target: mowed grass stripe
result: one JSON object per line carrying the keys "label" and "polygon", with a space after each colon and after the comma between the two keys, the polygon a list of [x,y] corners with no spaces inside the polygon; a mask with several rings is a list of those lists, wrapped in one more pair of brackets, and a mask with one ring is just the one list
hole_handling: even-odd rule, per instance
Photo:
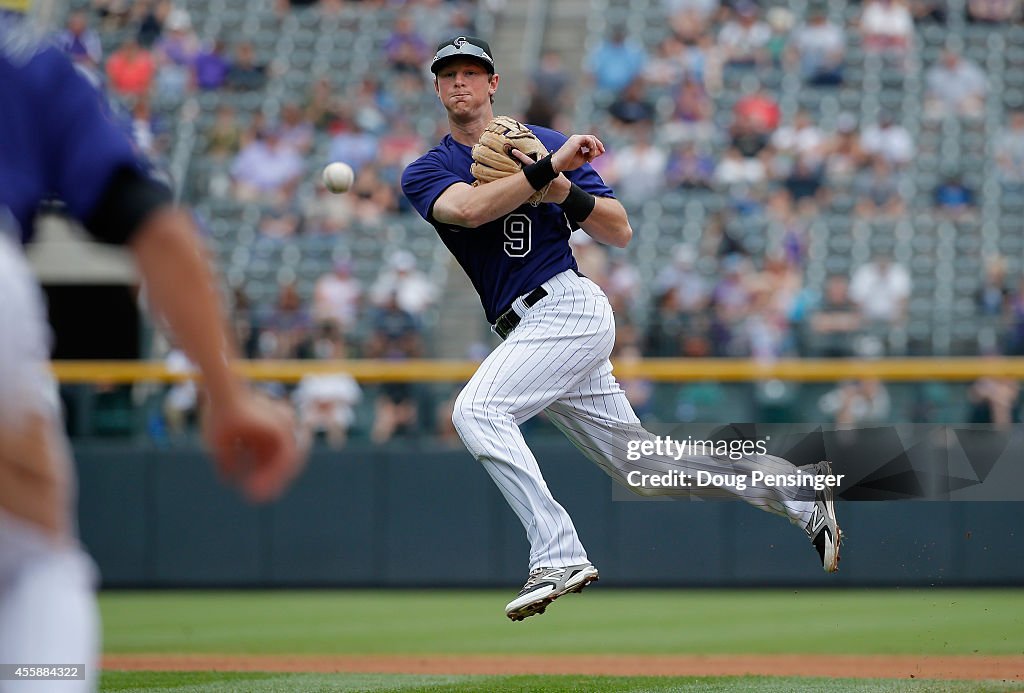
{"label": "mowed grass stripe", "polygon": [[265,675],[216,673],[120,672],[104,672],[101,690],[124,693],[233,693],[242,690],[253,693],[317,693],[362,691],[416,693],[521,693],[533,691],[549,693],[664,693],[681,690],[690,693],[887,693],[904,691],[910,693],[1005,693],[1016,689],[1013,685],[1000,683],[931,681],[925,680],[872,680],[754,677],[691,678],[527,676],[505,677],[460,677],[340,674],[336,675],[295,674],[291,675]]}
{"label": "mowed grass stripe", "polygon": [[504,618],[502,608],[508,593],[493,591],[330,591],[105,593],[101,596],[106,652],[237,653],[331,654],[336,653],[694,653],[760,653],[1024,654],[1024,590],[963,590],[651,591],[603,590],[597,588],[559,600],[546,614],[514,625]]}
{"label": "mowed grass stripe", "polygon": [[237,693],[241,691],[257,693],[299,693],[331,691],[382,691],[435,690],[439,686],[463,685],[473,677],[461,676],[430,676],[355,674],[305,674],[206,672],[149,672],[105,671],[102,676],[100,690],[123,693],[159,692],[164,693]]}

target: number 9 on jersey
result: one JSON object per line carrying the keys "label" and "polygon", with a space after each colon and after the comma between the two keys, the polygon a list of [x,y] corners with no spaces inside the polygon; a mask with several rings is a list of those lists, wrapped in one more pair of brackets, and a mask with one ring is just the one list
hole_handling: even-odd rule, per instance
{"label": "number 9 on jersey", "polygon": [[506,240],[504,244],[504,251],[511,257],[520,258],[525,256],[531,251],[531,219],[525,214],[509,214],[504,221],[504,233]]}

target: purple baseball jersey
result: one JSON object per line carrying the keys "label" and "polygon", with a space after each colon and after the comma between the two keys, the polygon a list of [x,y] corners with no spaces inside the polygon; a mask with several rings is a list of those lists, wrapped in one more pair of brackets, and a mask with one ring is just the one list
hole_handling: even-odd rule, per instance
{"label": "purple baseball jersey", "polygon": [[[402,177],[403,192],[420,215],[434,226],[439,236],[466,272],[480,296],[488,321],[492,323],[518,297],[532,290],[559,273],[578,268],[567,240],[576,226],[571,223],[558,205],[543,203],[535,207],[525,204],[505,216],[475,228],[466,228],[442,224],[432,216],[433,205],[446,189],[458,182],[472,183],[474,179],[469,169],[472,163],[471,147],[458,143],[448,134],[433,148],[406,168]],[[613,192],[589,164],[564,175],[588,192],[601,197],[614,197]],[[557,150],[568,138],[556,131],[536,126],[529,126],[549,151]]]}

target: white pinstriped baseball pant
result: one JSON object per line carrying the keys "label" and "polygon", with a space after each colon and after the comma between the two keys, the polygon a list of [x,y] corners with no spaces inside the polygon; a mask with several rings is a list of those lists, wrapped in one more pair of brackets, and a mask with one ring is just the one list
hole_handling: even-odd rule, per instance
{"label": "white pinstriped baseball pant", "polygon": [[[609,359],[615,337],[614,319],[608,300],[596,283],[567,270],[542,285],[549,294],[523,314],[521,298],[513,305],[523,318],[517,328],[488,356],[455,401],[453,421],[466,447],[489,473],[525,527],[530,545],[530,568],[572,566],[589,561],[571,519],[549,491],[537,461],[524,440],[518,425],[545,410],[552,421],[576,447],[618,482],[637,492],[625,482],[629,470],[658,474],[674,471],[695,477],[698,471],[745,476],[756,468],[770,474],[796,474],[793,464],[771,455],[757,455],[737,461],[708,455],[664,456],[644,456],[634,462],[626,459],[627,442],[655,439],[641,424],[614,377]],[[813,506],[814,492],[805,488],[772,488],[735,485],[690,489],[646,488],[643,494],[736,496],[758,507],[786,517],[796,525],[806,521]]]}
{"label": "white pinstriped baseball pant", "polygon": [[[95,567],[66,527],[63,531],[69,536],[55,537],[24,516],[26,509],[67,517],[66,525],[73,528],[73,469],[60,421],[58,393],[48,366],[49,339],[42,294],[19,246],[0,228],[0,663],[86,665],[86,680],[69,681],[0,681],[0,693],[58,692],[81,693],[96,690],[99,631],[94,593]],[[66,486],[65,493],[45,493]]]}

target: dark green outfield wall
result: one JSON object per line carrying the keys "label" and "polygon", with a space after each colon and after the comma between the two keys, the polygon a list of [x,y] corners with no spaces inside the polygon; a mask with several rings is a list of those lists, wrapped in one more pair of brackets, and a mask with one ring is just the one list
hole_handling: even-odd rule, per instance
{"label": "dark green outfield wall", "polygon": [[[82,538],[99,565],[106,586],[508,586],[525,578],[527,547],[521,526],[482,470],[463,450],[351,447],[340,453],[314,453],[306,472],[281,503],[257,510],[218,484],[206,459],[194,450],[152,450],[126,444],[79,444],[75,448],[80,471],[80,521]],[[565,442],[534,445],[554,494],[571,513],[605,584],[678,586],[785,585],[905,585],[1024,584],[1024,531],[1020,526],[1024,505],[1015,503],[865,502],[839,504],[840,520],[849,538],[838,576],[825,576],[804,534],[781,519],[736,502],[612,501],[611,481]]]}

